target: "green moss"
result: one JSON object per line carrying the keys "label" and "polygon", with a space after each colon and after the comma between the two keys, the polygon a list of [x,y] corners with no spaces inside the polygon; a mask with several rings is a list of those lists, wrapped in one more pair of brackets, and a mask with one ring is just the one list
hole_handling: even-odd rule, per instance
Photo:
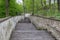
{"label": "green moss", "polygon": [[37,30],[44,30],[44,28],[42,27],[36,27]]}

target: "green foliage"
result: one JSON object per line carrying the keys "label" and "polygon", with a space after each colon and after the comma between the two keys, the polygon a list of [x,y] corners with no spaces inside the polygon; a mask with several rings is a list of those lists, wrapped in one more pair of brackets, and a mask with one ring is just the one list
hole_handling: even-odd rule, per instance
{"label": "green foliage", "polygon": [[9,5],[9,12],[10,16],[15,16],[19,14],[17,13],[22,13],[23,12],[22,5],[16,3],[16,0],[10,0]]}
{"label": "green foliage", "polygon": [[[49,6],[50,0],[47,5],[46,3],[46,0],[34,0],[34,14],[41,15],[47,17],[52,17],[59,18],[60,19],[59,15],[60,17],[60,12],[58,12],[58,10],[57,7],[58,9],[57,2],[50,5]],[[15,16],[20,14],[23,13],[24,9],[23,11],[23,5],[22,4],[18,4],[17,5],[16,0],[9,0],[9,15],[11,16]],[[24,8],[26,13],[29,13],[33,12],[33,0],[24,0]],[[5,11],[6,8],[5,7],[6,3],[5,5],[5,0],[0,0],[0,17],[5,17],[6,14]]]}
{"label": "green foliage", "polygon": [[5,4],[4,0],[0,0],[0,18],[3,17],[5,17]]}
{"label": "green foliage", "polygon": [[[21,4],[17,4],[16,1],[17,0],[9,0],[9,15],[11,16],[15,16],[22,13],[23,11],[22,5]],[[6,10],[5,5],[6,5],[5,0],[0,0],[0,18],[5,17],[6,17],[6,15],[5,8]]]}
{"label": "green foliage", "polygon": [[[34,14],[41,15],[41,16],[50,17],[48,18],[52,17],[60,19],[60,12],[58,12],[58,11],[57,7],[58,9],[57,2],[56,0],[55,1],[55,3],[51,3],[49,6],[50,1],[48,0],[49,1],[47,5],[46,2],[46,0],[38,0],[39,1],[35,0],[34,0]],[[32,9],[33,11],[33,0],[24,0],[25,6],[25,10],[28,12],[33,12]],[[40,2],[42,1],[42,3]]]}

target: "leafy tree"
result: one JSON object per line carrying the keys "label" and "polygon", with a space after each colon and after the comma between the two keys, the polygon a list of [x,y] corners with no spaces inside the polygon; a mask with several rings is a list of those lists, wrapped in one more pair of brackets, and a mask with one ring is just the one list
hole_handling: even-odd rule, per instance
{"label": "leafy tree", "polygon": [[0,0],[0,18],[3,17],[5,17],[6,16],[5,11],[5,0]]}
{"label": "leafy tree", "polygon": [[16,0],[0,0],[0,18],[3,17],[9,16],[13,16],[21,14],[23,11],[23,7],[22,6],[24,5],[16,3]]}
{"label": "leafy tree", "polygon": [[22,4],[18,4],[17,5],[16,0],[10,0],[9,5],[9,14],[12,16],[18,15],[18,14],[22,13],[23,9],[22,8]]}
{"label": "leafy tree", "polygon": [[5,3],[6,7],[6,16],[9,16],[9,1],[11,0],[5,0],[6,5]]}

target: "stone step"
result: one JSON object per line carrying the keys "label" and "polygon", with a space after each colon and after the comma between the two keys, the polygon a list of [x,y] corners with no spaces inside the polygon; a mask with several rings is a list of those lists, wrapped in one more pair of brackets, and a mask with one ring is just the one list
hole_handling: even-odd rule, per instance
{"label": "stone step", "polygon": [[14,31],[13,32],[10,40],[54,40],[54,38],[50,35],[52,34],[50,34],[45,30],[36,30],[36,29],[33,25],[32,23],[18,23]]}
{"label": "stone step", "polygon": [[48,38],[48,40],[51,39],[52,40],[53,39],[50,34],[47,34],[49,33],[43,30],[40,31],[15,31],[13,35],[12,34],[12,39],[18,39],[27,40],[25,39],[30,40],[34,40],[41,39],[39,40],[43,39],[43,38],[47,40]]}
{"label": "stone step", "polygon": [[17,23],[31,23],[30,19],[29,18],[25,18],[20,21]]}
{"label": "stone step", "polygon": [[42,37],[38,38],[13,38],[13,40],[52,40],[54,39],[44,38],[40,38]]}
{"label": "stone step", "polygon": [[45,30],[14,30],[16,31],[12,31],[15,32],[48,32]]}
{"label": "stone step", "polygon": [[33,25],[32,23],[18,23],[16,29],[14,30],[36,30],[36,29]]}

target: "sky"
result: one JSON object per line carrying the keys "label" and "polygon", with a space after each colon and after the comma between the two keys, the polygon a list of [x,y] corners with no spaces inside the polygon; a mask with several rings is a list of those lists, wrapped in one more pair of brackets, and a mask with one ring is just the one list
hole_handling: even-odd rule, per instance
{"label": "sky", "polygon": [[[23,3],[22,0],[18,0],[16,1],[18,4],[22,4]],[[54,0],[51,0],[51,3],[54,3]],[[47,0],[47,4],[48,4],[48,0]]]}
{"label": "sky", "polygon": [[16,1],[18,4],[22,4],[22,0],[18,0]]}

